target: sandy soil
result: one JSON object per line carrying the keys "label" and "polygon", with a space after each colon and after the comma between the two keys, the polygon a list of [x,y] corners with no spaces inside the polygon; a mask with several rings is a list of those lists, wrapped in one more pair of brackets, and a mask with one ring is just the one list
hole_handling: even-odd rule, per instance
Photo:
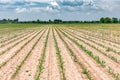
{"label": "sandy soil", "polygon": [[36,46],[34,50],[32,50],[31,54],[25,62],[21,69],[20,70],[17,76],[13,79],[11,80],[34,80],[35,78],[35,74],[38,69],[37,66],[39,63],[39,59],[41,55],[43,47],[44,41],[45,41],[45,37],[47,33],[47,30],[46,32],[42,37]]}
{"label": "sandy soil", "polygon": [[11,39],[0,44],[0,48],[5,46],[11,43],[24,37],[33,32],[34,31],[27,31],[29,32],[25,32],[21,34],[16,36]]}
{"label": "sandy soil", "polygon": [[[3,30],[2,34],[0,34],[2,37],[2,39],[0,39],[0,42],[2,41],[4,44],[4,40],[5,42],[11,40],[12,39],[14,35],[19,35],[25,32],[26,32],[26,28],[25,30],[21,29],[17,29],[13,30],[9,29],[7,30],[3,29],[2,32]],[[28,28],[28,30],[29,30],[29,29]],[[0,44],[1,44],[2,43],[0,43]]]}
{"label": "sandy soil", "polygon": [[29,33],[28,35],[23,37],[23,38],[17,40],[1,48],[0,49],[0,53],[4,54],[3,53],[3,52],[8,50],[10,47],[10,49],[16,46],[16,44],[20,43],[21,41],[31,36],[32,34],[36,33],[34,32],[32,33],[31,34],[31,35]]}
{"label": "sandy soil", "polygon": [[[84,46],[89,50],[90,50],[95,54],[93,55],[98,55],[100,58],[106,62],[106,68],[108,68],[108,66],[109,66],[117,72],[120,73],[120,68],[119,70],[120,65],[116,63],[109,58],[104,55],[103,54],[99,52],[95,49],[84,43],[80,41],[77,41]],[[77,40],[77,39],[76,38],[76,40]]]}
{"label": "sandy soil", "polygon": [[[120,47],[120,45],[116,43],[116,41],[115,40],[111,41],[112,40],[109,40],[113,38],[114,40],[114,37],[106,39],[108,38],[106,37],[101,38],[98,33],[97,35],[92,34],[92,32],[83,30],[78,31],[81,32],[82,32],[82,33],[87,35],[90,36],[101,39],[102,40],[109,45],[111,45],[119,49]],[[76,28],[75,30],[77,31]]]}
{"label": "sandy soil", "polygon": [[55,46],[52,34],[52,30],[51,29],[49,36],[47,48],[46,52],[46,56],[44,66],[43,64],[44,68],[43,73],[41,75],[41,80],[61,80],[61,75],[60,74],[59,67],[58,63],[57,58],[55,47]]}
{"label": "sandy soil", "polygon": [[31,49],[33,45],[34,45],[36,41],[39,37],[39,35],[37,35],[34,39],[21,50],[17,55],[6,64],[6,66],[5,66],[0,69],[0,80],[10,80],[11,78],[11,77],[16,69],[17,65],[21,63],[21,62],[27,54]]}
{"label": "sandy soil", "polygon": [[56,33],[55,31],[57,41],[58,41],[59,48],[60,48],[63,60],[64,64],[65,72],[65,76],[67,80],[83,80],[83,79],[77,68],[74,63],[72,59],[71,60],[71,56],[70,56],[68,51],[67,50],[65,46],[61,40]]}
{"label": "sandy soil", "polygon": [[[20,50],[22,46],[26,43],[31,39],[33,39],[31,38],[37,34],[37,32],[35,33],[33,35],[33,33],[29,35],[28,36],[31,36],[25,40],[20,42],[19,44],[12,48],[2,55],[0,57],[0,64],[1,64],[9,59],[15,54],[16,54],[16,51]],[[26,36],[26,37],[27,37],[27,36]]]}
{"label": "sandy soil", "polygon": [[[42,52],[43,52],[43,48],[46,37],[48,31],[48,27],[50,27],[50,32],[48,40],[48,42],[45,55],[45,60],[43,64],[44,69],[43,69],[41,74],[40,75],[40,80],[62,80],[62,74],[58,57],[56,53],[57,52],[56,50],[52,32],[52,28],[54,29],[55,35],[55,36],[57,40],[61,55],[62,55],[62,59],[64,63],[63,67],[64,67],[65,76],[66,80],[89,80],[83,72],[83,70],[81,66],[77,63],[74,60],[66,46],[55,30],[55,28],[47,25],[43,28],[30,28],[23,30],[25,29],[11,29],[11,31],[5,34],[6,36],[4,37],[2,37],[4,34],[0,34],[1,38],[0,41],[11,37],[15,35],[15,34],[19,36],[16,37],[8,40],[3,43],[0,43],[0,45],[5,44],[5,46],[1,47],[0,48],[0,52],[5,51],[3,50],[7,50],[5,53],[1,55],[0,56],[0,65],[5,62],[7,63],[3,66],[0,66],[0,80],[35,80],[36,76],[38,73],[38,67]],[[111,52],[107,53],[106,50],[107,45],[108,46],[118,51],[119,49],[119,45],[116,45],[115,43],[105,40],[103,41],[98,38],[94,36],[92,36],[92,38],[90,41],[89,39],[91,36],[84,33],[85,32],[89,32],[89,30],[87,30],[83,29],[79,30],[76,28],[71,28],[61,27],[60,29],[71,34],[75,36],[76,37],[73,37],[68,34],[67,35],[72,38],[76,40],[85,47],[87,48],[85,49],[92,51],[94,54],[95,55],[100,57],[100,59],[105,61],[106,62],[105,67],[100,66],[95,60],[88,55],[75,44],[70,40],[66,37],[59,31],[63,39],[71,49],[77,57],[79,63],[80,61],[88,71],[89,70],[91,77],[93,77],[94,80],[115,80],[115,78],[107,72],[108,67],[111,67],[114,71],[119,73],[120,75],[120,68],[119,70],[120,65],[109,58],[102,53],[85,43],[88,43],[94,46],[99,48],[102,51],[113,56],[114,56],[118,59],[120,59],[120,55],[116,54],[117,53]],[[23,60],[25,60],[25,61],[20,68],[18,72],[14,78],[12,78],[12,76],[16,70],[16,68],[20,65]],[[34,49],[32,49],[33,46],[37,40],[38,42]],[[39,41],[38,40],[42,34],[45,30],[46,31],[43,35]],[[98,43],[103,44],[105,47],[103,47],[97,44]],[[27,55],[29,51],[31,51],[30,55],[26,58]],[[93,43],[91,40],[93,40],[97,42],[95,43]],[[41,32],[39,31],[43,29],[45,29]],[[80,39],[84,40],[82,41],[78,40]],[[26,43],[30,40],[32,40],[28,43]],[[23,46],[24,46],[22,49],[20,48]],[[6,49],[10,48],[10,50],[8,50]],[[98,35],[98,33],[94,34],[97,35]],[[4,31],[8,31],[7,29]],[[13,31],[15,32],[10,32]],[[17,53],[15,52],[18,51]]]}
{"label": "sandy soil", "polygon": [[[106,73],[104,69],[101,68],[103,67],[101,67],[89,56],[83,51],[79,48],[77,47],[79,46],[77,46],[67,38],[64,37],[65,40],[68,44],[70,48],[71,46],[71,50],[72,48],[74,52],[77,56],[80,61],[81,62],[82,62],[91,73],[94,77],[92,77],[96,80],[115,80],[107,73]],[[99,75],[100,74],[102,75]]]}
{"label": "sandy soil", "polygon": [[[94,47],[98,48],[101,52],[106,53],[107,55],[110,55],[116,58],[117,60],[120,60],[120,55],[118,55],[118,54],[111,51],[109,52],[107,51],[108,47],[107,48],[102,47],[97,44],[96,43],[98,43],[98,42],[95,43],[90,41],[89,38],[86,39],[84,39],[84,36],[82,36],[82,34],[80,32],[79,33],[76,32],[75,34],[75,36],[79,37],[80,39],[88,43],[93,45]],[[111,45],[110,48],[114,48]],[[106,44],[103,44],[104,46],[106,46]],[[69,32],[70,33],[70,32]],[[74,33],[73,34],[74,34]],[[81,36],[82,36],[82,37]],[[100,43],[100,42],[99,43]],[[108,45],[107,45],[108,46]]]}

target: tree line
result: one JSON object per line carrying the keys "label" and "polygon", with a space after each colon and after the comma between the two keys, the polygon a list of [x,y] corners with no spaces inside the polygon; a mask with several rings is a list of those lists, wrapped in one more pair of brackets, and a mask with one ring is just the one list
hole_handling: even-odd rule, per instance
{"label": "tree line", "polygon": [[4,19],[0,20],[0,23],[18,23],[19,21],[18,17],[17,19],[12,19],[14,20],[10,19]]}
{"label": "tree line", "polygon": [[101,19],[97,21],[64,21],[60,19],[56,19],[52,20],[44,21],[37,19],[39,20],[29,21],[19,21],[18,17],[17,19],[12,19],[14,20],[10,19],[4,19],[0,20],[0,23],[53,23],[51,24],[56,23],[120,23],[120,19],[118,18],[112,17],[114,18],[106,17],[101,17],[103,18],[99,18]]}
{"label": "tree line", "polygon": [[113,17],[114,18],[104,17],[106,18],[103,17],[101,18],[100,19],[100,23],[120,23],[120,19]]}

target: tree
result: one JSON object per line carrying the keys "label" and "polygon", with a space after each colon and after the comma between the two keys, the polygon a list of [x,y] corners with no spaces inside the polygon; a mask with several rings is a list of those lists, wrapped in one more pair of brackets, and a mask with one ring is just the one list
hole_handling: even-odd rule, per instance
{"label": "tree", "polygon": [[104,23],[111,23],[112,22],[111,18],[107,17],[104,19]]}
{"label": "tree", "polygon": [[118,18],[114,18],[113,16],[112,21],[114,23],[118,23],[118,21],[119,23]]}
{"label": "tree", "polygon": [[63,21],[59,19],[55,19],[54,22],[55,23],[61,23]]}
{"label": "tree", "polygon": [[52,23],[52,21],[53,20],[49,19],[49,23]]}
{"label": "tree", "polygon": [[19,18],[15,19],[14,18],[13,23],[18,23],[19,19],[17,19]]}
{"label": "tree", "polygon": [[100,18],[100,22],[103,23],[104,23],[105,18],[101,17],[103,18]]}
{"label": "tree", "polygon": [[4,19],[3,18],[2,23],[6,23],[7,21],[8,20]]}
{"label": "tree", "polygon": [[37,23],[40,23],[40,21],[41,20],[37,19]]}

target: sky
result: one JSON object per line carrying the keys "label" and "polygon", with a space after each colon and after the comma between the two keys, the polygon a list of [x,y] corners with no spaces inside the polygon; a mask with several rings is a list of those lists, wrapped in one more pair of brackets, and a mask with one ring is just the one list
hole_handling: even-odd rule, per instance
{"label": "sky", "polygon": [[6,18],[7,19],[11,19],[20,18],[18,19],[22,21],[35,20],[39,19],[42,20],[47,20],[51,19],[52,20],[56,19],[69,20],[99,20],[100,17],[115,17],[120,18],[120,0],[0,0],[0,19]]}

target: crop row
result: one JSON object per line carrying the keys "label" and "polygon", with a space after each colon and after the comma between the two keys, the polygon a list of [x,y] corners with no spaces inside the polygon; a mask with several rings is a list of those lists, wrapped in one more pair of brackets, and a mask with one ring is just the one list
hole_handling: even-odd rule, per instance
{"label": "crop row", "polygon": [[65,36],[73,42],[81,49],[90,56],[98,63],[102,66],[104,67],[105,65],[105,61],[101,60],[99,56],[94,55],[92,51],[86,49],[86,47],[85,47],[79,43],[73,38],[70,37],[65,33],[59,29],[63,34]]}
{"label": "crop row", "polygon": [[58,34],[60,38],[64,43],[66,47],[70,53],[71,57],[72,57],[73,61],[79,65],[80,65],[80,66],[82,69],[83,74],[85,74],[89,80],[94,80],[91,76],[89,69],[88,71],[87,69],[83,63],[79,61],[77,57],[73,51],[62,37],[58,31],[56,29],[56,31]]}
{"label": "crop row", "polygon": [[[101,44],[101,40],[97,38],[90,36],[90,39],[89,40],[94,43],[95,43],[100,46],[107,49],[105,50],[109,52],[110,51],[111,51],[119,55],[120,55],[120,52],[118,51],[117,51],[109,46],[104,46],[106,45]],[[85,38],[85,36],[87,36],[89,35],[84,35],[86,34],[83,35],[84,37],[81,36],[83,38],[87,40],[89,39],[87,38]],[[102,43],[107,44],[103,41],[102,39]],[[110,43],[107,45],[112,45]],[[115,45],[114,44],[114,46],[115,46]],[[117,47],[117,46],[116,45],[116,47]]]}
{"label": "crop row", "polygon": [[[69,30],[70,32],[76,35],[77,35],[82,38],[90,41],[106,49],[106,51],[110,52],[111,51],[119,55],[120,55],[120,52],[117,51],[109,46],[104,45],[106,44],[102,39],[102,43],[100,39],[90,36],[91,37],[85,37],[89,35],[83,34],[79,35],[74,33]],[[107,44],[110,45],[110,44],[111,43]],[[103,43],[104,43],[104,44],[103,45]]]}
{"label": "crop row", "polygon": [[[27,33],[20,35],[14,36],[10,41],[0,45],[0,48],[5,47],[3,46],[7,45],[11,43],[24,37],[31,33],[32,32],[27,32]],[[19,36],[19,37],[18,38],[18,36]]]}
{"label": "crop row", "polygon": [[110,67],[108,67],[108,71],[115,79],[116,80],[120,80],[120,74],[116,72]]}
{"label": "crop row", "polygon": [[43,52],[40,59],[38,67],[38,72],[36,76],[36,79],[34,80],[40,80],[40,77],[42,76],[40,76],[44,67],[43,66],[43,65],[45,61],[45,56],[47,47],[48,41],[50,30],[49,28],[49,30],[46,37],[43,49]]}
{"label": "crop row", "polygon": [[58,57],[59,62],[62,75],[62,80],[66,80],[64,68],[64,60],[63,62],[62,57],[60,49],[58,45],[57,38],[56,40],[55,34],[53,29],[52,28],[53,37],[55,45],[55,46],[57,53],[56,53]]}
{"label": "crop row", "polygon": [[22,61],[17,67],[15,72],[13,73],[12,78],[14,78],[18,73],[22,66],[25,62],[29,56],[32,52],[33,50],[36,46],[42,37],[44,33],[45,32],[43,32],[34,44],[30,50]]}
{"label": "crop row", "polygon": [[29,41],[30,43],[42,30],[35,35],[29,40],[22,45],[14,54],[15,55],[13,55],[6,61],[4,61],[1,65],[0,63],[0,68],[4,66],[12,59],[24,48],[28,43],[29,45]]}
{"label": "crop row", "polygon": [[[22,32],[24,33],[21,33],[17,35],[12,36],[8,38],[1,41],[0,42],[1,43],[5,43],[5,42],[15,38],[20,35],[24,34],[26,32]],[[29,32],[29,31],[28,30],[28,32]],[[17,32],[16,31],[16,33],[17,33]]]}
{"label": "crop row", "polygon": [[[94,32],[95,34],[93,34],[91,32],[90,33],[88,33],[85,30],[78,30],[73,28],[68,28],[72,30],[74,30],[83,33],[84,35],[87,35],[91,37],[98,38],[99,40],[102,40],[105,43],[104,41],[110,42],[108,44],[114,46],[118,48],[118,46],[116,42],[113,41],[111,41],[109,39],[106,39],[106,38],[101,38],[101,37],[99,37],[99,35],[98,36],[97,35],[95,35],[97,32]],[[111,44],[111,43],[113,43]],[[113,45],[112,44],[113,44]],[[120,48],[120,47],[119,47]]]}
{"label": "crop row", "polygon": [[81,31],[81,32],[90,36],[91,36],[102,39],[103,40],[114,43],[115,44],[120,44],[120,43],[115,41],[116,40],[111,40],[111,38],[107,38],[103,36],[103,37],[98,36],[100,35],[96,35],[91,32],[88,33],[84,31]]}
{"label": "crop row", "polygon": [[[102,51],[93,45],[79,38],[82,36],[78,36],[80,37],[78,38],[71,34],[67,32],[65,32],[72,36],[81,41],[95,49],[100,52],[104,55],[112,60],[117,63],[120,63],[120,61],[116,58],[110,54],[108,54]],[[77,35],[76,33],[75,35]],[[73,32],[73,34],[74,34],[74,33]]]}
{"label": "crop row", "polygon": [[28,36],[15,43],[15,44],[9,47],[0,53],[1,56],[3,54],[14,47],[23,41],[30,37],[33,33]]}
{"label": "crop row", "polygon": [[[108,54],[104,53],[96,47],[92,46],[94,45],[89,44],[84,41],[79,39],[80,38],[75,37],[75,38],[79,40],[92,47],[93,48],[94,48],[99,51],[99,52],[104,54],[105,55],[109,57],[113,60],[114,60],[114,56],[113,58],[111,57],[109,56],[111,55],[106,55]],[[75,34],[74,35],[70,34],[68,34],[74,37]],[[107,69],[109,69],[108,67]],[[117,62],[117,61],[116,60],[116,62]]]}
{"label": "crop row", "polygon": [[[94,45],[88,43],[88,42],[85,42],[84,40],[80,39],[80,38],[83,38],[83,37],[80,36],[74,33],[73,33],[74,35],[77,35],[79,37],[79,39],[77,38],[79,40],[89,45],[89,46],[91,46],[91,47],[104,54],[104,55],[113,60],[113,61],[117,63],[120,63],[120,61],[116,58],[110,54],[108,54],[105,52],[101,50],[94,46]],[[69,33],[67,33],[73,36],[72,34]],[[107,50],[112,50],[108,48]],[[88,40],[87,38],[86,40]],[[85,38],[84,38],[85,39]]]}

